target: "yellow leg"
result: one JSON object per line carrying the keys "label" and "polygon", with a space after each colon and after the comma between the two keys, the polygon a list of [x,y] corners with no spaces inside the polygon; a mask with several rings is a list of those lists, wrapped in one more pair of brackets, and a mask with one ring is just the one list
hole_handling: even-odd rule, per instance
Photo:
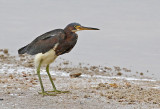
{"label": "yellow leg", "polygon": [[53,89],[53,91],[47,91],[45,92],[49,92],[62,93],[68,93],[70,91],[61,91],[57,90],[55,86],[53,81],[49,72],[49,63],[46,68],[46,71],[48,75],[52,85]]}
{"label": "yellow leg", "polygon": [[52,85],[53,89],[56,90],[56,88],[53,81],[49,72],[49,63],[46,68],[46,71],[48,75]]}
{"label": "yellow leg", "polygon": [[40,62],[37,69],[37,74],[40,82],[42,93],[44,93],[44,88],[42,82],[42,80],[40,74],[40,69],[42,61],[40,61]]}
{"label": "yellow leg", "polygon": [[42,92],[40,92],[38,93],[44,95],[42,96],[46,95],[55,96],[56,94],[55,93],[53,94],[48,93],[44,91],[44,89],[42,81],[40,74],[40,69],[42,61],[43,60],[41,60],[38,66],[37,71],[38,76],[40,83]]}

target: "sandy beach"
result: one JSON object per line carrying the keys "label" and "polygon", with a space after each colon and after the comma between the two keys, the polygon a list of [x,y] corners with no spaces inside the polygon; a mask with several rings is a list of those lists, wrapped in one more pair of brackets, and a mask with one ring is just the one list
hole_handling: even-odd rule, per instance
{"label": "sandy beach", "polygon": [[[34,71],[33,59],[34,58],[26,55],[14,56],[10,55],[7,49],[1,49],[0,56],[0,89],[1,87],[0,96],[0,105],[2,109],[23,109],[21,108],[30,109],[45,109],[43,108],[52,109],[54,108],[59,109],[99,109],[125,109],[123,108],[132,109],[140,109],[144,108],[151,109],[156,109],[160,108],[160,81],[150,78],[146,78],[145,75],[139,74],[135,77],[127,76],[123,75],[122,70],[126,71],[131,72],[129,69],[125,68],[116,67],[110,68],[106,66],[103,67],[101,66],[84,65],[80,63],[77,67],[73,66],[71,62],[60,58],[51,67],[51,73],[57,89],[70,91],[69,93],[63,94],[58,94],[54,96],[43,96],[37,93],[41,91],[39,82],[38,77]],[[44,68],[42,68],[42,77],[45,90],[52,90],[50,82]],[[141,76],[141,78],[137,78]]]}

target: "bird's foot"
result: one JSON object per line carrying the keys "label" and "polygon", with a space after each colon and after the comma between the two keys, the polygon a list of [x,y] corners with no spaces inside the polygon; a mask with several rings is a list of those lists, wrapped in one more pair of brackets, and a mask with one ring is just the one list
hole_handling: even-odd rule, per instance
{"label": "bird's foot", "polygon": [[44,96],[56,96],[57,94],[56,93],[52,93],[42,92],[38,92],[38,93],[43,95]]}
{"label": "bird's foot", "polygon": [[38,93],[43,95],[44,96],[56,96],[58,94],[65,93],[69,93],[69,91],[64,91],[55,90],[51,91],[39,92]]}
{"label": "bird's foot", "polygon": [[57,94],[64,93],[69,93],[69,91],[62,91],[58,90],[55,90],[51,91],[45,91],[49,93],[52,92],[53,92]]}

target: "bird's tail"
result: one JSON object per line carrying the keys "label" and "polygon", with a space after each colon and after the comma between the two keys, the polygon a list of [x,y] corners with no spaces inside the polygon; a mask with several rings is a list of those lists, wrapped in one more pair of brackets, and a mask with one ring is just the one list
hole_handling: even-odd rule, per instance
{"label": "bird's tail", "polygon": [[22,54],[26,53],[26,50],[27,46],[25,46],[23,47],[18,50],[18,54]]}

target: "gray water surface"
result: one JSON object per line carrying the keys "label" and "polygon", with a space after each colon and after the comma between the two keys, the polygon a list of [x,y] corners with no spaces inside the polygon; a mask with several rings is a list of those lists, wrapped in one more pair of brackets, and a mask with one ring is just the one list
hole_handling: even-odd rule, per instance
{"label": "gray water surface", "polygon": [[78,42],[74,49],[68,54],[61,56],[64,58],[68,59],[72,61],[81,62],[85,62],[93,64],[111,66],[119,66],[137,69],[137,70],[142,71],[147,71],[152,72],[156,77],[160,75],[160,9],[160,0],[93,0],[56,0],[0,0],[0,48],[8,48],[12,54],[17,54],[17,50],[21,47],[29,43],[38,36],[48,31],[58,28],[64,28],[68,24],[72,22],[77,22],[85,26],[95,27],[100,29],[100,31],[82,31],[78,32],[79,38]]}

